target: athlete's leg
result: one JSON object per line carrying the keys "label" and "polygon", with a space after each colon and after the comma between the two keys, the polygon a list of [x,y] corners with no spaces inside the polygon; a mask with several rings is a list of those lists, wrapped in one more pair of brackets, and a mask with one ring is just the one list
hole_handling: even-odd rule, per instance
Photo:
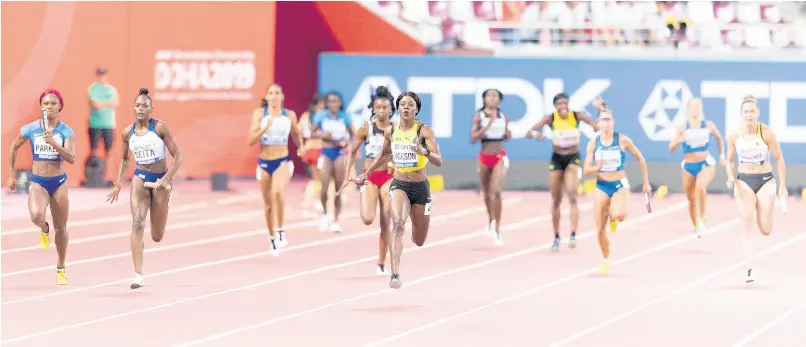
{"label": "athlete's leg", "polygon": [[683,170],[682,175],[682,187],[688,201],[688,209],[691,222],[696,231],[698,224],[700,220],[699,209],[697,205],[697,191],[696,187],[697,179],[696,177],[691,175],[687,170]]}
{"label": "athlete's leg", "polygon": [[756,236],[753,230],[754,224],[753,216],[756,209],[757,201],[756,195],[750,187],[744,182],[740,180],[736,180],[735,184],[736,200],[737,206],[740,212],[741,236],[744,253],[745,261],[748,268],[752,268],[755,255],[755,248],[754,239]]}
{"label": "athlete's leg", "polygon": [[274,200],[272,205],[275,212],[277,225],[277,230],[280,234],[281,243],[285,243],[284,236],[284,226],[285,216],[284,211],[285,207],[284,194],[286,185],[290,182],[294,169],[293,162],[289,160],[283,163],[276,169],[272,175],[271,189]]}
{"label": "athlete's leg", "polygon": [[757,219],[756,223],[761,233],[766,236],[770,235],[773,227],[773,213],[777,196],[777,185],[774,180],[770,180],[763,185],[756,195],[757,199],[756,212]]}
{"label": "athlete's leg", "polygon": [[569,248],[575,248],[575,238],[578,227],[579,219],[578,194],[577,188],[579,184],[579,166],[571,163],[565,170],[563,175],[564,191],[568,199],[570,214],[571,235],[569,243]]}
{"label": "athlete's leg", "polygon": [[[346,163],[345,162],[346,158],[344,155],[340,155],[333,163],[333,175],[334,187],[341,187],[347,177],[348,171],[345,167]],[[334,194],[334,221],[338,223],[340,215],[342,208],[342,196]],[[339,231],[338,224],[334,224],[334,227],[332,231]]]}
{"label": "athlete's leg", "polygon": [[332,179],[334,166],[330,159],[323,154],[319,159],[318,166],[319,181],[321,189],[320,190],[320,201],[322,206],[323,216],[320,225],[320,231],[325,231],[330,223],[330,218],[328,212],[329,189]]}
{"label": "athlete's leg", "polygon": [[390,195],[389,188],[391,184],[391,180],[389,180],[380,188],[379,193],[378,200],[380,203],[380,210],[379,221],[380,225],[379,250],[379,264],[384,264],[386,259],[387,253],[391,251],[389,245],[389,241],[391,229],[391,223],[392,217]]}
{"label": "athlete's leg", "polygon": [[403,244],[402,237],[405,231],[406,222],[410,215],[411,207],[407,194],[401,189],[396,189],[391,191],[392,230],[394,236],[389,239],[390,243],[392,276],[390,283],[390,287],[395,288],[399,288],[401,284],[399,277],[399,265],[401,258]]}
{"label": "athlete's leg", "polygon": [[607,235],[607,223],[610,212],[610,205],[611,201],[606,193],[598,189],[596,189],[594,193],[594,210],[595,222],[597,230],[597,237],[601,252],[604,259],[604,264],[598,270],[599,273],[606,273],[609,269],[610,244]]}
{"label": "athlete's leg", "polygon": [[707,189],[713,179],[715,175],[716,169],[716,165],[706,165],[702,170],[697,177],[698,203],[699,211],[701,220],[705,220],[705,213],[707,202]]}
{"label": "athlete's leg", "polygon": [[49,237],[50,227],[46,221],[46,211],[50,203],[50,196],[45,188],[37,184],[32,182],[29,187],[28,198],[28,205],[30,218],[33,224],[40,228],[40,249],[48,249],[50,244]]}
{"label": "athlete's leg", "polygon": [[151,201],[149,214],[151,226],[150,231],[151,237],[154,242],[159,242],[163,239],[166,229],[169,212],[170,191],[164,189],[159,190],[151,190]]}
{"label": "athlete's leg", "polygon": [[624,186],[616,192],[610,198],[610,219],[619,222],[623,222],[627,215],[627,204],[630,191],[628,186]]}
{"label": "athlete's leg", "polygon": [[552,208],[551,212],[552,216],[552,223],[554,234],[554,243],[552,246],[552,251],[556,251],[559,249],[560,237],[559,233],[561,216],[560,209],[562,200],[563,184],[563,171],[557,170],[553,170],[549,172],[549,190],[552,200]]}
{"label": "athlete's leg", "polygon": [[491,197],[489,199],[492,204],[492,219],[494,223],[493,231],[495,235],[500,236],[500,228],[502,213],[502,192],[506,177],[506,159],[502,158],[492,170],[489,180],[487,195]]}
{"label": "athlete's leg", "polygon": [[478,162],[479,179],[481,192],[486,209],[488,217],[488,222],[485,228],[485,232],[492,232],[491,228],[493,223],[493,209],[490,194],[488,193],[490,189],[490,181],[492,174],[492,170],[480,162]]}
{"label": "athlete's leg", "polygon": [[69,214],[69,201],[68,186],[64,183],[55,191],[52,197],[50,197],[50,208],[53,221],[53,229],[55,233],[55,242],[58,256],[57,265],[58,268],[64,268],[68,243],[68,238],[67,225]]}
{"label": "athlete's leg", "polygon": [[132,178],[130,200],[132,216],[132,232],[130,238],[130,243],[134,266],[134,272],[137,274],[143,274],[142,270],[144,246],[143,235],[145,227],[145,222],[146,216],[151,205],[151,195],[148,189],[144,188],[144,181],[136,175]]}
{"label": "athlete's leg", "polygon": [[360,213],[362,220],[365,225],[370,225],[374,222],[379,199],[379,188],[371,182],[369,182],[361,188],[359,203],[360,205]]}

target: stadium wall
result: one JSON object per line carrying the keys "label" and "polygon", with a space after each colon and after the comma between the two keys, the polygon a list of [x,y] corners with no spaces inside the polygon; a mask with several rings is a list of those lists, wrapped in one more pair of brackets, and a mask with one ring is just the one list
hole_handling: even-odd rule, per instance
{"label": "stadium wall", "polygon": [[[570,94],[570,108],[595,114],[590,102],[601,95],[615,112],[617,130],[631,137],[649,162],[650,180],[653,185],[667,184],[672,191],[680,191],[682,152],[670,153],[668,149],[674,126],[685,120],[685,103],[692,97],[702,97],[705,119],[714,122],[724,136],[740,124],[739,110],[741,97],[749,93],[758,96],[762,114],[759,120],[769,125],[778,135],[788,166],[788,185],[791,191],[801,188],[806,180],[806,119],[800,111],[806,109],[806,64],[802,62],[726,61],[705,60],[544,58],[462,57],[436,56],[414,57],[341,54],[321,54],[319,62],[319,88],[323,90],[340,90],[348,101],[347,111],[358,121],[369,119],[366,108],[371,90],[383,84],[394,93],[410,89],[421,95],[424,105],[420,118],[433,127],[446,162],[442,168],[429,168],[429,172],[445,174],[447,188],[477,188],[476,159],[480,146],[469,143],[470,118],[481,105],[481,92],[488,88],[499,88],[505,95],[501,110],[509,116],[514,139],[506,144],[506,150],[511,160],[506,189],[545,189],[547,185],[547,169],[551,151],[551,141],[540,142],[524,138],[526,131],[545,114],[553,111],[552,97],[559,92]],[[726,191],[724,170],[720,167],[709,191]],[[631,157],[628,176],[634,182],[640,182],[640,173]],[[594,134],[590,127],[584,126],[582,149]],[[718,148],[714,143],[709,150],[717,158]]]}

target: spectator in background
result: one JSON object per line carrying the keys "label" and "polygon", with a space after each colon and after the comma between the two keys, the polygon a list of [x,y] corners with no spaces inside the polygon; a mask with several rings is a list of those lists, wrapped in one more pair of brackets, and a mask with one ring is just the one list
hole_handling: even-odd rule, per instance
{"label": "spectator in background", "polygon": [[109,84],[106,68],[101,67],[96,70],[97,81],[90,85],[88,92],[88,96],[90,108],[89,125],[88,133],[90,138],[90,157],[87,162],[87,167],[100,165],[97,150],[102,139],[104,143],[104,160],[109,157],[109,152],[113,144],[115,135],[115,109],[119,103],[118,93],[115,87]]}

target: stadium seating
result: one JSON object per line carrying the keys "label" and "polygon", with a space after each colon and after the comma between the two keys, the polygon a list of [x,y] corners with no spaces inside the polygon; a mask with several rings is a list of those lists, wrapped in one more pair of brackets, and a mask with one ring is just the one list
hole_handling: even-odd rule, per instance
{"label": "stadium seating", "polygon": [[[781,2],[679,1],[654,2],[632,1],[599,1],[595,2],[575,1],[554,2],[542,1],[438,1],[408,0],[403,2],[387,1],[368,1],[362,3],[395,25],[408,27],[408,32],[416,32],[420,39],[428,45],[455,43],[472,48],[490,49],[507,46],[527,45],[544,46],[574,44],[620,46],[663,46],[678,42],[681,46],[714,49],[735,49],[739,48],[766,49],[806,48],[806,30],[800,30],[784,19]],[[676,31],[685,22],[686,32]],[[674,24],[674,30],[668,30],[669,24]]]}

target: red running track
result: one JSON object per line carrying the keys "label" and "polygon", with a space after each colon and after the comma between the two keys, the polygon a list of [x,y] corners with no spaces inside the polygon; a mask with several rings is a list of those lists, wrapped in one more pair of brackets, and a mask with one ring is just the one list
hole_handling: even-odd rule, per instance
{"label": "red running track", "polygon": [[[506,192],[504,246],[493,246],[491,238],[479,232],[487,220],[480,197],[472,192],[435,192],[431,229],[425,246],[417,249],[406,234],[402,267],[403,289],[388,290],[388,277],[373,273],[377,250],[377,224],[365,227],[357,217],[357,199],[352,197],[346,208],[342,235],[316,231],[316,222],[298,210],[299,192],[289,188],[287,228],[290,243],[277,258],[269,256],[259,197],[249,190],[221,194],[195,192],[179,195],[173,201],[167,236],[159,245],[147,240],[145,262],[146,287],[133,291],[127,288],[131,269],[127,231],[130,225],[127,201],[94,213],[77,213],[71,216],[71,244],[68,261],[69,286],[56,287],[53,268],[55,249],[38,250],[36,233],[22,217],[2,222],[2,344],[27,346],[106,344],[118,346],[266,346],[336,345],[341,346],[488,346],[496,344],[511,346],[792,346],[806,321],[806,279],[801,277],[806,235],[795,229],[797,216],[806,212],[806,206],[791,202],[789,216],[777,212],[773,236],[758,239],[757,283],[745,286],[735,210],[728,196],[709,197],[709,233],[699,240],[692,235],[683,198],[677,195],[654,203],[654,212],[647,215],[641,196],[631,196],[628,220],[611,237],[614,265],[606,278],[591,275],[601,261],[588,200],[583,199],[577,248],[550,252],[551,228],[547,193]],[[567,211],[563,219],[563,241],[568,240]]]}

